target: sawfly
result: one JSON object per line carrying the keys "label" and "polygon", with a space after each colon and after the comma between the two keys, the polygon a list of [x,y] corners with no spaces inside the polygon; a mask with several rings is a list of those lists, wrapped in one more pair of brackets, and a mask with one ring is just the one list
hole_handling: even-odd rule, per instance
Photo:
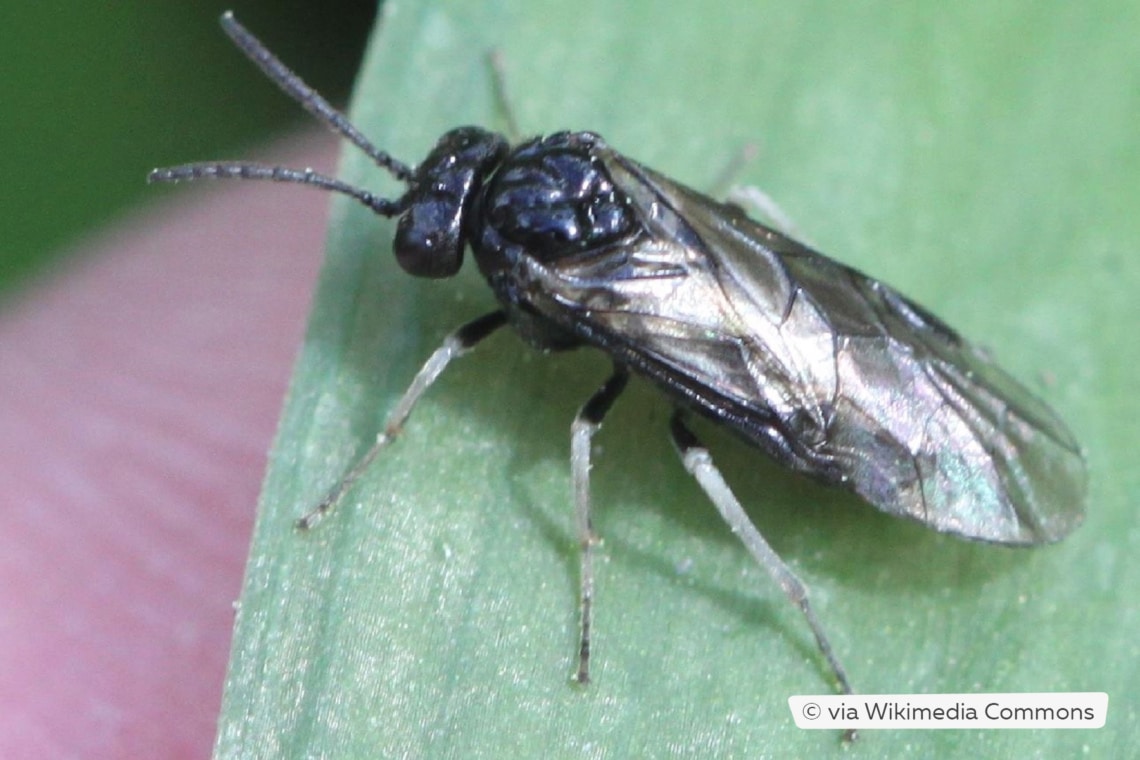
{"label": "sawfly", "polygon": [[842,692],[851,687],[799,580],[758,532],[686,421],[692,413],[719,423],[791,470],[856,493],[876,508],[963,538],[1008,545],[1034,545],[1058,541],[1081,524],[1087,474],[1081,448],[1058,415],[946,324],[898,291],[749,218],[740,207],[705,196],[625,156],[592,132],[560,132],[512,144],[502,135],[469,125],[446,132],[418,167],[409,166],[376,147],[227,13],[221,22],[228,35],[277,85],[335,132],[354,143],[408,189],[397,198],[385,198],[316,172],[244,162],[197,163],[152,171],[150,182],[229,178],[295,182],[349,195],[383,217],[398,218],[392,250],[401,268],[415,277],[446,278],[458,273],[467,247],[498,301],[498,308],[456,329],[429,358],[392,411],[375,444],[298,526],[305,528],[330,509],[401,429],[417,401],[451,361],[508,324],[531,346],[546,351],[592,346],[613,359],[613,373],[587,400],[571,425],[571,471],[580,557],[580,638],[576,679],[588,682],[594,585],[589,490],[591,440],[632,374],[650,380],[675,406],[669,430],[681,458],[734,533],[802,611]]}

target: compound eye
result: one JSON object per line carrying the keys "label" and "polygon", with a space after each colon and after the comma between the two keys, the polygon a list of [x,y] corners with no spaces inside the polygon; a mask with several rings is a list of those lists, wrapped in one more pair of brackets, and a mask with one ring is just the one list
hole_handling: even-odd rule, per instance
{"label": "compound eye", "polygon": [[398,221],[393,247],[398,264],[410,275],[432,278],[444,278],[456,274],[460,268],[465,244],[464,221],[484,179],[503,159],[507,152],[507,142],[500,136],[475,127],[463,127],[451,131],[441,137],[434,149],[416,170],[408,200],[408,206]]}
{"label": "compound eye", "polygon": [[464,242],[461,233],[463,210],[461,202],[449,197],[422,198],[413,203],[399,220],[394,241],[394,252],[399,265],[410,275],[432,278],[442,278],[452,276],[458,272],[462,263]]}

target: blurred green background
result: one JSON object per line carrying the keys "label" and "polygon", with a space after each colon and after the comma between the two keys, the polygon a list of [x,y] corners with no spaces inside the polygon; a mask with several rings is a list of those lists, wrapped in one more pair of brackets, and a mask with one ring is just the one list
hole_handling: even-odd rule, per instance
{"label": "blurred green background", "polygon": [[5,178],[0,188],[0,305],[34,276],[62,258],[69,244],[148,199],[145,172],[159,164],[241,155],[243,147],[305,120],[305,114],[276,90],[265,86],[264,78],[235,51],[219,29],[216,19],[229,8],[311,83],[337,103],[346,101],[378,4],[377,0],[333,0],[329,2],[254,0],[155,3],[144,0],[125,0],[117,3],[5,3],[0,15],[0,141],[4,148]]}

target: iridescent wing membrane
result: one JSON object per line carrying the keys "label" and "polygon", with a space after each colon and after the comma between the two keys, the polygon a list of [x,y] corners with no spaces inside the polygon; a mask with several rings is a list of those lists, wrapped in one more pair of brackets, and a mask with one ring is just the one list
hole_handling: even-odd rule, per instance
{"label": "iridescent wing membrane", "polygon": [[914,519],[937,530],[967,538],[1009,544],[1056,542],[1083,520],[1086,471],[1080,448],[1067,428],[1048,407],[945,324],[891,288],[751,220],[739,208],[711,200],[606,148],[600,156],[615,184],[627,194],[645,232],[636,243],[592,249],[545,264],[527,260],[528,300],[542,315],[607,351],[685,405],[725,424],[791,468],[850,489],[884,512]]}

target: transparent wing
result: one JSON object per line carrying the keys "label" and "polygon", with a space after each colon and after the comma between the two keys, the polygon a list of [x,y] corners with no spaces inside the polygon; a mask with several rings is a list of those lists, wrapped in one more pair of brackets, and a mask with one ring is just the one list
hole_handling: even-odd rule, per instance
{"label": "transparent wing", "polygon": [[963,537],[1012,544],[1058,541],[1083,519],[1087,474],[1080,448],[1061,420],[1041,401],[934,316],[889,287],[748,219],[738,208],[713,201],[613,153],[606,164],[617,185],[630,196],[649,233],[639,244],[536,267],[532,276],[543,281],[538,309],[662,386],[677,399],[736,430],[792,468],[851,489],[878,508]]}

